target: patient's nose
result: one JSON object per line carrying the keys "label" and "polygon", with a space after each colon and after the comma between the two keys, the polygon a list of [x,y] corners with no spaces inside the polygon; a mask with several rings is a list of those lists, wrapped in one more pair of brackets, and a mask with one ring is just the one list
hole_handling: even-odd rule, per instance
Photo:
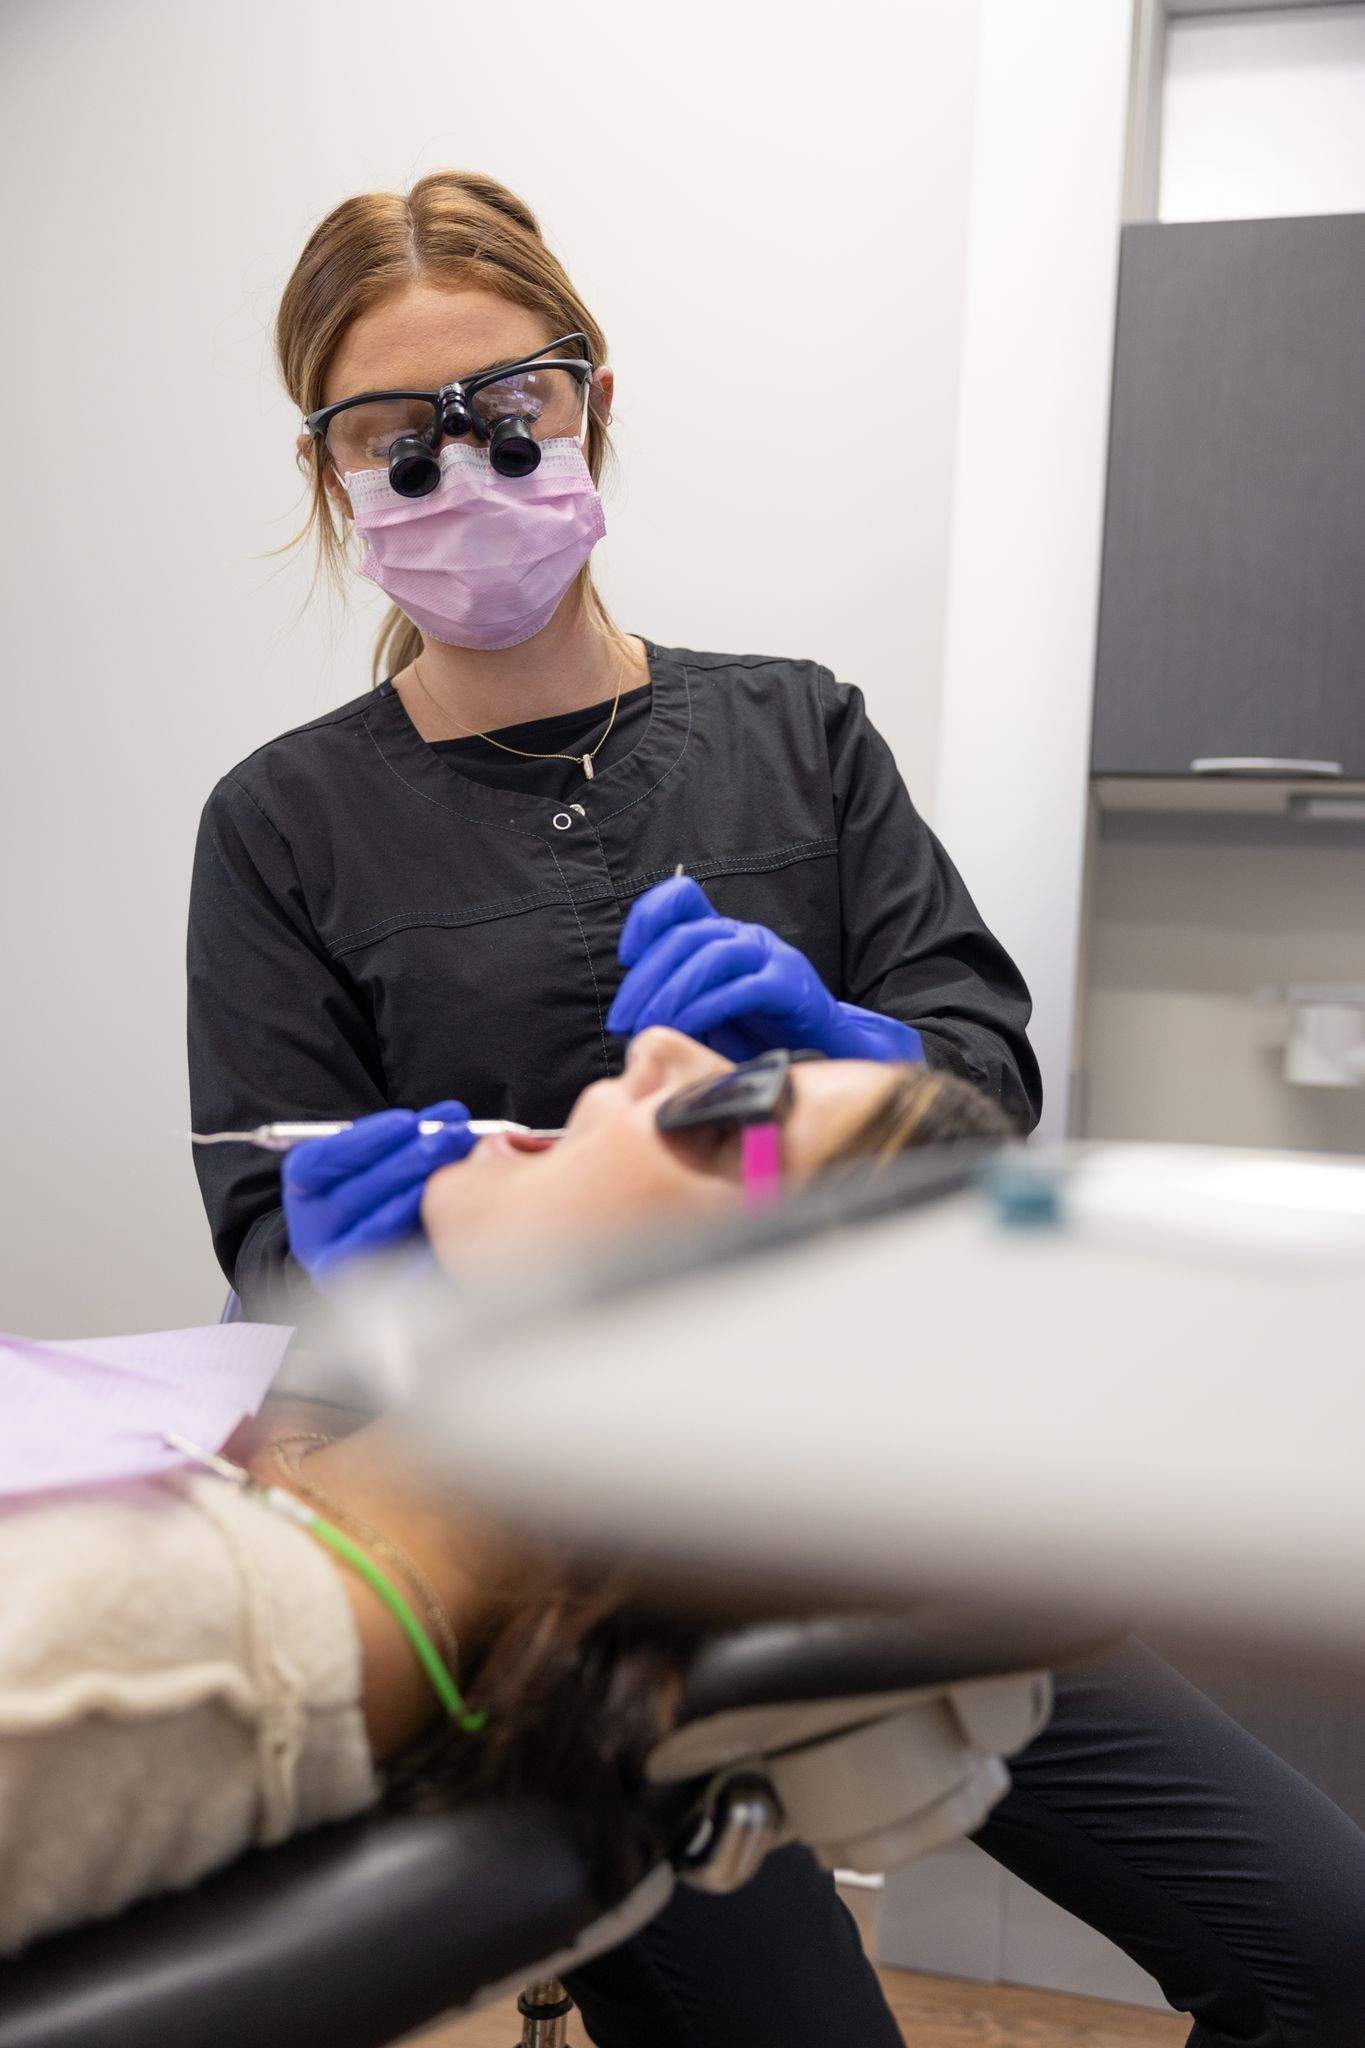
{"label": "patient's nose", "polygon": [[626,1057],[625,1078],[632,1096],[637,1100],[656,1092],[683,1088],[729,1070],[731,1064],[692,1039],[668,1027],[649,1027],[631,1040]]}

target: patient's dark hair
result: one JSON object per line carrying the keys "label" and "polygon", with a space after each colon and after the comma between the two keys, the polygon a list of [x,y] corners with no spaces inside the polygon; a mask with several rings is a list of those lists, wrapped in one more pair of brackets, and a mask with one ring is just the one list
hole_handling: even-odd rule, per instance
{"label": "patient's dark hair", "polygon": [[[584,1848],[609,1898],[642,1876],[661,1851],[653,1823],[642,1818],[643,1766],[650,1751],[673,1724],[687,1666],[715,1626],[715,1618],[671,1617],[645,1601],[626,1567],[605,1572],[533,1555],[497,1588],[477,1639],[466,1642],[460,1676],[467,1698],[488,1713],[485,1731],[474,1738],[441,1727],[389,1770],[388,1803],[407,1808],[446,1807],[470,1799],[535,1794],[553,1798],[576,1815]],[[898,1065],[873,1107],[825,1160],[824,1171],[852,1169],[865,1161],[875,1172],[911,1148],[954,1142],[1005,1142],[1019,1132],[994,1099],[950,1071]]]}
{"label": "patient's dark hair", "polygon": [[672,1619],[632,1604],[635,1590],[626,1569],[601,1571],[534,1554],[496,1589],[486,1624],[476,1640],[465,1642],[460,1676],[465,1695],[488,1716],[484,1730],[474,1738],[442,1726],[389,1767],[385,1798],[391,1807],[427,1811],[485,1798],[548,1797],[569,1811],[605,1900],[619,1896],[657,1861],[667,1841],[644,1816],[641,1794],[644,1759],[674,1721],[683,1675],[709,1630],[697,1618]]}
{"label": "patient's dark hair", "polygon": [[868,1162],[882,1168],[902,1152],[921,1147],[954,1142],[1001,1143],[1021,1135],[1018,1127],[995,1099],[953,1072],[917,1064],[897,1066],[889,1083],[872,1108],[824,1161],[824,1170]]}

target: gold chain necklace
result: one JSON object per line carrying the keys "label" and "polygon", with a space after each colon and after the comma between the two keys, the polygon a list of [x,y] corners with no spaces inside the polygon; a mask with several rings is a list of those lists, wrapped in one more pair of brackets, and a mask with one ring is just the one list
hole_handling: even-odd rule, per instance
{"label": "gold chain necklace", "polygon": [[[594,776],[593,761],[614,728],[628,665],[624,659],[619,672],[616,691],[606,728],[594,747],[581,755],[558,752],[534,752],[508,745],[493,738],[487,733],[461,727],[458,736],[476,738],[499,749],[521,757],[545,761],[559,760],[579,765],[585,779],[591,781]],[[445,717],[449,717],[432,695],[420,673],[418,662],[415,657],[412,663],[414,676],[429,703]]]}
{"label": "gold chain necklace", "polygon": [[[305,1478],[299,1467],[304,1459],[338,1439],[318,1433],[299,1433],[273,1441],[269,1447],[295,1490],[324,1509],[339,1526],[400,1572],[416,1593],[439,1642],[444,1659],[452,1675],[458,1672],[459,1651],[456,1633],[429,1579],[406,1553]],[[297,1457],[290,1455],[297,1448]]]}

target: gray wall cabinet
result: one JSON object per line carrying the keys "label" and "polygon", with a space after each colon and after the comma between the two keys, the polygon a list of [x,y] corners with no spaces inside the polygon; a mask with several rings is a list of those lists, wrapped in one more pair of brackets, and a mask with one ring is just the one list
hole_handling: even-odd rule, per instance
{"label": "gray wall cabinet", "polygon": [[1230,757],[1338,762],[1345,775],[1365,775],[1365,215],[1132,227],[1123,233],[1093,741],[1093,771],[1112,775],[1185,775],[1196,760]]}

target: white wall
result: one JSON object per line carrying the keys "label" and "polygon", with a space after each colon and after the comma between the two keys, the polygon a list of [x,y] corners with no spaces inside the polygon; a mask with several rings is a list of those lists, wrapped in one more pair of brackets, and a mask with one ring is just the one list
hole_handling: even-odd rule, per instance
{"label": "white wall", "polygon": [[[10,0],[0,15],[0,166],[7,197],[0,372],[10,403],[2,564],[8,721],[0,802],[4,884],[6,1133],[0,1326],[54,1334],[204,1320],[222,1298],[184,1145],[182,929],[197,811],[216,777],[256,743],[364,688],[373,606],[300,614],[308,576],[298,562],[270,558],[299,517],[291,409],[273,382],[267,337],[278,292],[311,224],[342,196],[449,164],[490,170],[531,200],[613,341],[622,482],[609,500],[602,580],[624,624],[666,640],[818,656],[863,685],[921,798],[933,768],[978,0],[851,0],[835,14],[816,0],[696,0],[683,12],[601,0],[587,12],[544,0],[501,11],[443,0],[239,0],[222,9],[165,0]],[[847,424],[862,408],[891,406],[900,434],[894,463],[860,468],[847,451]]]}
{"label": "white wall", "polygon": [[1019,961],[1035,997],[1033,1038],[1047,1091],[1042,1130],[1052,1136],[1066,1129],[1080,921],[1086,794],[1133,0],[985,0],[966,294],[961,427],[952,534],[936,821],[987,919]]}
{"label": "white wall", "polygon": [[1159,217],[1170,222],[1365,211],[1365,6],[1306,8],[1287,13],[1173,21],[1167,29],[1163,100]]}

